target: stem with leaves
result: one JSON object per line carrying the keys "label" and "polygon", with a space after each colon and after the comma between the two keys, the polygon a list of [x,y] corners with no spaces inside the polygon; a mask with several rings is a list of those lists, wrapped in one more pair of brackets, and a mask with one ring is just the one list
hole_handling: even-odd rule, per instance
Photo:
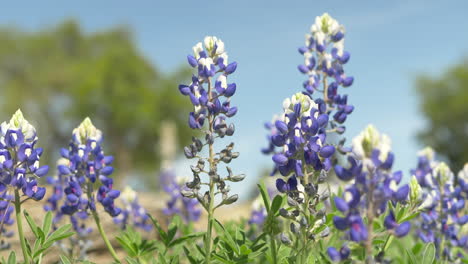
{"label": "stem with leaves", "polygon": [[[121,263],[116,253],[103,228],[98,214],[96,210],[91,210],[94,220],[97,226],[99,232],[106,246],[111,254],[113,258],[117,263]],[[92,199],[92,194],[93,186],[91,182],[89,182],[87,188],[88,200]]]}

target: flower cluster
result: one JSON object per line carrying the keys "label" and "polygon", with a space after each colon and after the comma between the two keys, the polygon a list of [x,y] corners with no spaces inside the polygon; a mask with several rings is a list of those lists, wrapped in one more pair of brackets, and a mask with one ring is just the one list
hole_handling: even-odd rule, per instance
{"label": "flower cluster", "polygon": [[453,174],[445,163],[436,161],[432,149],[426,148],[419,153],[417,167],[411,171],[418,181],[423,192],[423,202],[421,206],[420,229],[416,231],[420,239],[426,243],[434,242],[436,249],[436,253],[438,258],[450,261],[454,261],[462,256],[461,252],[468,250],[468,233],[460,232],[468,222],[468,214],[464,213],[466,196],[463,196],[466,178],[463,171],[459,173],[458,184],[457,185]]}
{"label": "flower cluster", "polygon": [[[89,217],[85,210],[84,204],[81,205],[81,209],[75,213],[70,213],[66,210],[62,210],[63,203],[66,203],[66,199],[64,189],[69,187],[65,186],[67,184],[65,176],[59,174],[54,177],[48,177],[47,181],[52,187],[53,192],[51,196],[47,199],[47,203],[44,207],[44,210],[54,212],[53,225],[55,229],[58,228],[58,224],[64,217],[68,217],[77,235],[76,244],[90,245],[90,241],[88,239],[88,235],[92,232],[92,228],[86,226],[86,221]],[[58,162],[58,166],[60,166],[67,162],[65,159],[61,158]],[[65,245],[61,243],[60,245],[64,251],[69,251],[65,249]],[[80,252],[84,252],[87,250],[80,250]]]}
{"label": "flower cluster", "polygon": [[[385,216],[384,225],[388,232],[398,237],[405,236],[410,231],[411,225],[409,221],[398,223],[393,212],[388,206],[389,201],[393,204],[400,203],[404,204],[407,202],[410,189],[408,184],[400,185],[403,175],[401,171],[391,172],[391,168],[393,164],[394,157],[390,150],[389,141],[385,135],[382,135],[370,124],[358,137],[353,140],[353,150],[355,153],[349,155],[350,167],[346,169],[339,165],[334,166],[338,178],[344,181],[349,181],[350,183],[345,189],[341,197],[337,195],[334,199],[335,206],[342,214],[342,216],[333,216],[333,223],[338,230],[345,231],[345,239],[355,242],[364,244],[368,251],[368,257],[372,256],[373,224],[373,220],[384,214]],[[337,250],[331,247],[329,254],[332,259],[338,259],[336,254]],[[364,222],[364,215],[368,219]],[[347,254],[342,254],[341,258]]]}
{"label": "flower cluster", "polygon": [[38,186],[37,179],[47,174],[49,168],[47,165],[43,166],[39,166],[39,161],[44,149],[36,147],[37,141],[36,130],[23,116],[22,112],[19,109],[13,116],[9,122],[3,122],[0,127],[0,188],[4,190],[10,187],[20,190],[29,198],[36,200],[41,200],[45,194],[45,188]]}
{"label": "flower cluster", "polygon": [[[201,129],[208,115],[218,116],[211,125],[219,136],[230,135],[234,134],[234,125],[227,126],[225,121],[226,117],[233,117],[237,112],[237,107],[230,105],[230,97],[234,95],[236,88],[236,83],[228,83],[227,77],[235,71],[237,67],[237,62],[228,63],[228,56],[224,49],[224,44],[219,38],[208,36],[204,38],[204,45],[200,42],[193,47],[194,56],[188,55],[188,63],[193,67],[198,69],[198,75],[193,75],[191,84],[187,85],[180,85],[179,89],[182,94],[189,97],[194,107],[194,111],[189,114],[189,126],[194,129]],[[216,77],[217,73],[218,75],[213,88],[212,86],[211,79]],[[224,96],[226,100],[222,101]],[[207,90],[204,85],[208,86]],[[225,114],[223,116],[218,114]]]}
{"label": "flower cluster", "polygon": [[[325,209],[318,204],[328,199],[328,191],[319,192],[319,184],[325,182],[329,171],[333,168],[338,153],[347,154],[351,149],[344,147],[345,139],[340,139],[332,134],[342,135],[345,131],[344,123],[350,113],[354,110],[353,106],[347,104],[347,95],[338,94],[338,88],[351,86],[354,79],[345,75],[343,65],[348,62],[350,56],[348,52],[344,51],[344,27],[328,15],[328,13],[316,18],[315,23],[311,27],[311,33],[306,35],[306,46],[299,48],[299,52],[305,56],[305,63],[298,66],[299,71],[308,76],[308,80],[303,83],[306,92],[298,93],[283,101],[283,111],[281,115],[275,117],[271,123],[266,124],[266,128],[270,130],[268,138],[269,146],[261,151],[266,154],[270,154],[275,164],[275,168],[272,175],[278,172],[288,179],[277,179],[276,185],[279,192],[287,194],[289,206],[297,208],[292,210],[281,210],[282,216],[297,222],[303,230],[299,233],[293,222],[291,226],[291,232],[305,236],[306,240],[315,238],[314,229],[320,229],[324,222]],[[327,228],[320,236],[328,235]],[[320,92],[321,96],[316,96],[314,92]],[[308,209],[302,210],[303,205]],[[311,218],[309,214],[316,215]],[[284,238],[288,237],[283,233]]]}
{"label": "flower cluster", "polygon": [[274,154],[272,158],[276,165],[277,170],[284,176],[289,176],[293,171],[297,177],[303,177],[307,167],[315,171],[319,171],[323,170],[328,171],[332,166],[330,157],[335,153],[335,146],[326,143],[326,128],[328,121],[328,115],[322,111],[325,108],[318,105],[308,96],[301,93],[297,93],[290,99],[288,98],[283,101],[283,114],[274,124],[278,132],[272,138],[272,143],[277,147],[283,148],[282,152]]}
{"label": "flower cluster", "polygon": [[[190,159],[195,157],[199,159],[196,166],[190,166],[194,175],[193,180],[185,185],[190,189],[181,193],[187,198],[197,198],[204,208],[209,208],[214,196],[214,190],[209,190],[203,194],[199,193],[201,185],[200,173],[209,174],[211,189],[216,185],[218,191],[222,196],[222,202],[216,206],[233,203],[238,199],[237,195],[228,196],[230,188],[226,185],[226,181],[238,182],[243,179],[244,175],[233,175],[230,168],[227,168],[228,176],[221,178],[217,171],[217,167],[220,162],[227,163],[238,157],[240,153],[232,151],[235,144],[231,143],[218,153],[214,153],[213,145],[216,137],[233,136],[235,129],[233,124],[226,124],[227,118],[234,116],[237,112],[237,107],[231,106],[230,101],[236,90],[236,83],[228,83],[227,77],[237,69],[237,62],[228,63],[228,56],[224,49],[224,43],[216,37],[207,36],[204,40],[204,45],[200,42],[193,47],[194,55],[188,55],[188,61],[191,66],[198,69],[198,75],[193,75],[191,85],[180,85],[179,89],[182,94],[189,96],[195,110],[189,114],[189,126],[194,129],[201,129],[205,134],[205,144],[199,139],[193,138],[193,143],[184,148],[185,156]],[[205,145],[209,145],[209,158],[204,158],[198,155]],[[207,172],[204,165],[207,160],[210,167]],[[208,122],[207,129],[204,128],[206,118]],[[212,79],[216,79],[213,86]]]}
{"label": "flower cluster", "polygon": [[[68,149],[62,149],[61,154],[62,158],[57,167],[59,175],[59,177],[66,177],[65,183],[64,194],[65,199],[64,204],[61,208],[61,212],[68,215],[71,215],[79,211],[96,211],[95,199],[101,203],[107,213],[114,217],[120,214],[121,209],[114,205],[114,200],[120,195],[120,191],[113,189],[113,179],[109,177],[113,172],[114,168],[110,166],[113,161],[113,156],[105,156],[101,147],[102,137],[102,133],[94,126],[88,117],[73,131],[73,136]],[[96,182],[100,183],[96,193],[94,191],[94,186]]]}
{"label": "flower cluster", "polygon": [[[229,83],[228,78],[237,68],[237,62],[228,63],[228,57],[221,40],[213,36],[206,36],[203,43],[197,43],[193,48],[194,55],[187,56],[189,65],[197,69],[197,74],[192,76],[192,82],[188,85],[183,84],[178,87],[182,94],[189,97],[194,107],[194,111],[190,113],[188,123],[191,128],[200,130],[205,134],[204,142],[197,138],[192,138],[192,144],[184,148],[185,156],[189,159],[198,158],[197,165],[191,167],[193,174],[193,180],[186,183],[187,190],[181,190],[183,196],[189,198],[196,198],[206,211],[208,215],[208,229],[205,238],[205,262],[209,263],[212,252],[212,230],[214,219],[214,212],[218,207],[236,202],[238,198],[237,194],[229,195],[230,189],[226,182],[238,182],[244,179],[245,175],[234,175],[229,167],[227,167],[228,176],[222,177],[218,172],[218,166],[222,163],[228,164],[240,154],[233,151],[234,143],[231,143],[219,152],[215,152],[214,145],[215,139],[233,135],[235,131],[234,123],[228,124],[227,119],[234,116],[237,112],[237,107],[231,105],[231,98],[235,93],[237,87],[235,83]],[[208,157],[200,156],[204,146],[208,146]],[[208,186],[208,190],[203,193],[201,189],[202,184]],[[215,199],[217,195],[221,196],[221,201],[215,205]],[[207,175],[209,180],[202,180],[201,175]],[[206,162],[209,168],[205,169]]]}
{"label": "flower cluster", "polygon": [[134,190],[127,186],[123,191],[119,199],[122,204],[122,213],[118,216],[114,218],[114,222],[119,225],[123,230],[129,225],[130,219],[134,227],[140,228],[146,231],[150,231],[153,226],[150,221],[149,217],[146,210],[139,204],[137,194]]}
{"label": "flower cluster", "polygon": [[322,92],[324,96],[323,100],[328,106],[325,112],[331,116],[334,111],[333,118],[331,125],[338,125],[337,129],[339,132],[344,131],[344,127],[339,125],[344,123],[350,113],[354,110],[353,106],[347,104],[347,95],[340,95],[338,91],[339,87],[348,87],[353,84],[354,78],[345,74],[343,67],[349,60],[351,54],[344,50],[344,27],[326,13],[319,17],[316,17],[315,22],[311,27],[310,34],[306,34],[306,41],[304,47],[299,48],[299,52],[304,55],[305,63],[298,66],[298,70],[309,77],[303,84],[307,94],[311,95],[316,91]]}
{"label": "flower cluster", "polygon": [[163,171],[160,176],[162,186],[164,191],[169,194],[170,197],[166,204],[167,207],[163,209],[163,213],[168,216],[179,215],[185,223],[195,222],[199,220],[201,213],[198,200],[196,199],[185,197],[182,195],[182,191],[188,191],[188,189],[183,183],[180,179],[178,180],[173,170],[168,169]]}

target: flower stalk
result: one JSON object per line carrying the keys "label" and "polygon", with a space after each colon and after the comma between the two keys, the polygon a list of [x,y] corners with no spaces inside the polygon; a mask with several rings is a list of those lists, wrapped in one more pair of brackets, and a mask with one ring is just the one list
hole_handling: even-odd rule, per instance
{"label": "flower stalk", "polygon": [[19,191],[17,189],[13,192],[15,192],[15,198],[14,202],[15,208],[16,217],[18,232],[20,242],[22,250],[24,261],[26,264],[30,263],[29,260],[29,255],[27,251],[26,241],[25,238],[23,230],[22,217],[22,213],[20,197]]}

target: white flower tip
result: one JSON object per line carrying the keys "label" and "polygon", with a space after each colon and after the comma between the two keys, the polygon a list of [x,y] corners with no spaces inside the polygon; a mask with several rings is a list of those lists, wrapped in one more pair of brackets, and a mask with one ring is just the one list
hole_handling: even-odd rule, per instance
{"label": "white flower tip", "polygon": [[98,141],[100,140],[102,136],[102,132],[94,126],[90,118],[86,117],[81,123],[78,127],[73,130],[73,134],[75,134],[80,142],[81,143],[86,143],[87,139],[90,139]]}
{"label": "white flower tip", "polygon": [[136,200],[137,196],[137,194],[130,186],[126,186],[122,192],[120,197],[125,201],[129,203],[131,203]]}

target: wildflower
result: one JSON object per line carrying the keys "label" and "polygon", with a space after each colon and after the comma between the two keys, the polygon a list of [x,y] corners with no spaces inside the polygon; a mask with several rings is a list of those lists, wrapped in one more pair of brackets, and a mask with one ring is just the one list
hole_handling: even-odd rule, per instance
{"label": "wildflower", "polygon": [[177,178],[173,170],[168,169],[162,172],[160,177],[162,186],[164,191],[170,195],[170,199],[166,203],[167,207],[163,209],[163,213],[168,216],[176,215],[180,215],[182,219],[186,223],[195,222],[199,220],[201,213],[198,200],[196,199],[185,197],[182,194],[183,191],[187,191],[189,190],[185,185],[183,179]]}
{"label": "wildflower", "polygon": [[[203,43],[197,43],[193,48],[194,54],[186,57],[190,66],[197,69],[197,74],[192,76],[191,83],[187,85],[183,84],[179,86],[179,91],[184,95],[189,97],[191,102],[194,107],[194,111],[189,113],[188,125],[193,129],[201,130],[205,134],[204,142],[197,138],[192,138],[192,144],[184,148],[184,154],[189,159],[198,158],[197,165],[191,167],[193,174],[193,181],[186,183],[187,190],[181,190],[181,194],[188,198],[196,198],[208,213],[208,222],[212,223],[214,211],[217,207],[233,203],[238,199],[238,195],[229,195],[230,188],[226,185],[227,181],[235,182],[240,181],[245,177],[241,175],[234,175],[229,167],[227,167],[228,176],[222,178],[218,173],[218,167],[221,162],[226,164],[238,157],[239,153],[233,151],[234,143],[230,144],[220,151],[216,153],[213,146],[215,139],[233,135],[235,131],[234,125],[227,122],[228,118],[233,117],[237,112],[237,107],[231,105],[231,98],[235,94],[237,87],[235,83],[230,83],[228,78],[237,68],[237,62],[229,63],[224,43],[219,38],[212,36],[206,36]],[[205,252],[206,262],[210,262],[212,241],[211,240],[212,224],[210,224],[205,237]],[[204,146],[208,146],[208,157],[202,157],[200,154]],[[207,184],[210,188],[204,193],[200,193],[201,184]],[[221,201],[216,206],[214,203],[216,194],[221,194]],[[199,174],[207,174],[209,181],[203,183]],[[205,162],[209,163],[209,168],[205,169]],[[174,209],[171,205],[167,208]]]}
{"label": "wildflower", "polygon": [[426,148],[418,154],[418,163],[416,168],[411,171],[415,176],[422,190],[423,203],[419,207],[421,211],[417,233],[421,240],[426,243],[434,242],[436,249],[436,254],[437,258],[455,262],[460,256],[454,253],[453,248],[459,248],[464,249],[468,248],[468,235],[461,231],[468,222],[468,215],[463,213],[466,197],[463,196],[463,189],[465,185],[465,180],[463,171],[459,173],[458,182],[456,182],[453,174],[450,169],[446,164],[435,159],[434,151],[430,148]]}
{"label": "wildflower", "polygon": [[73,130],[72,138],[68,148],[64,148],[60,150],[61,157],[57,163],[57,167],[58,175],[54,178],[49,178],[48,182],[53,185],[54,192],[48,200],[48,204],[43,208],[47,211],[55,211],[54,224],[57,224],[62,218],[68,218],[77,234],[76,237],[71,238],[71,242],[68,248],[63,242],[58,245],[65,251],[70,252],[77,251],[73,248],[78,245],[80,257],[85,258],[86,252],[92,244],[88,236],[92,232],[92,228],[86,225],[90,214],[92,215],[97,225],[98,229],[114,259],[118,259],[102,227],[96,208],[96,201],[100,203],[108,214],[113,217],[118,216],[123,210],[115,205],[115,201],[120,195],[120,191],[113,189],[113,180],[110,176],[114,170],[112,166],[113,156],[106,156],[101,146],[102,140],[102,132],[95,127],[89,118],[86,118],[78,127]]}
{"label": "wildflower", "polygon": [[[62,149],[61,154],[65,164],[59,164],[57,167],[60,177],[66,177],[64,193],[66,199],[64,205],[61,207],[62,213],[71,215],[79,210],[96,210],[95,204],[96,200],[101,203],[107,213],[114,217],[122,211],[114,205],[114,200],[120,195],[120,191],[113,189],[113,179],[109,177],[113,171],[111,164],[113,161],[113,156],[105,156],[100,144],[102,141],[102,132],[95,127],[89,118],[86,118],[73,132],[72,140],[68,149]],[[97,180],[99,183],[96,194],[94,190],[94,184]]]}
{"label": "wildflower", "polygon": [[[372,250],[373,230],[373,220],[384,214],[385,216],[384,225],[386,229],[398,237],[406,236],[410,231],[411,225],[409,221],[398,223],[392,210],[387,207],[388,203],[407,203],[410,189],[408,184],[400,185],[403,175],[401,171],[393,172],[391,170],[394,159],[389,142],[388,137],[378,132],[374,127],[370,125],[358,136],[353,141],[353,153],[347,156],[350,163],[350,168],[344,168],[340,165],[335,165],[335,171],[339,179],[350,182],[341,196],[334,197],[334,202],[337,209],[342,212],[342,216],[333,216],[333,222],[336,228],[345,232],[345,239],[363,244],[366,247],[368,259],[373,256]],[[329,254],[332,259],[342,260],[342,258],[337,258],[336,250],[330,249]],[[367,216],[367,222],[362,218]]]}
{"label": "wildflower", "polygon": [[38,186],[36,179],[41,177],[47,174],[49,168],[47,165],[39,166],[39,161],[44,149],[36,147],[38,138],[37,138],[35,129],[23,116],[22,112],[19,109],[12,117],[9,122],[3,122],[0,126],[0,169],[1,175],[0,188],[4,189],[11,187],[17,190],[21,190],[23,194],[32,199],[37,201],[42,199],[45,194],[45,188]]}
{"label": "wildflower", "polygon": [[133,226],[140,228],[144,230],[148,231],[152,229],[152,225],[149,217],[146,210],[139,204],[137,194],[133,189],[128,186],[126,186],[122,192],[119,200],[121,201],[122,205],[122,213],[118,216],[114,218],[114,222],[120,225],[122,229],[126,229],[131,219]]}

